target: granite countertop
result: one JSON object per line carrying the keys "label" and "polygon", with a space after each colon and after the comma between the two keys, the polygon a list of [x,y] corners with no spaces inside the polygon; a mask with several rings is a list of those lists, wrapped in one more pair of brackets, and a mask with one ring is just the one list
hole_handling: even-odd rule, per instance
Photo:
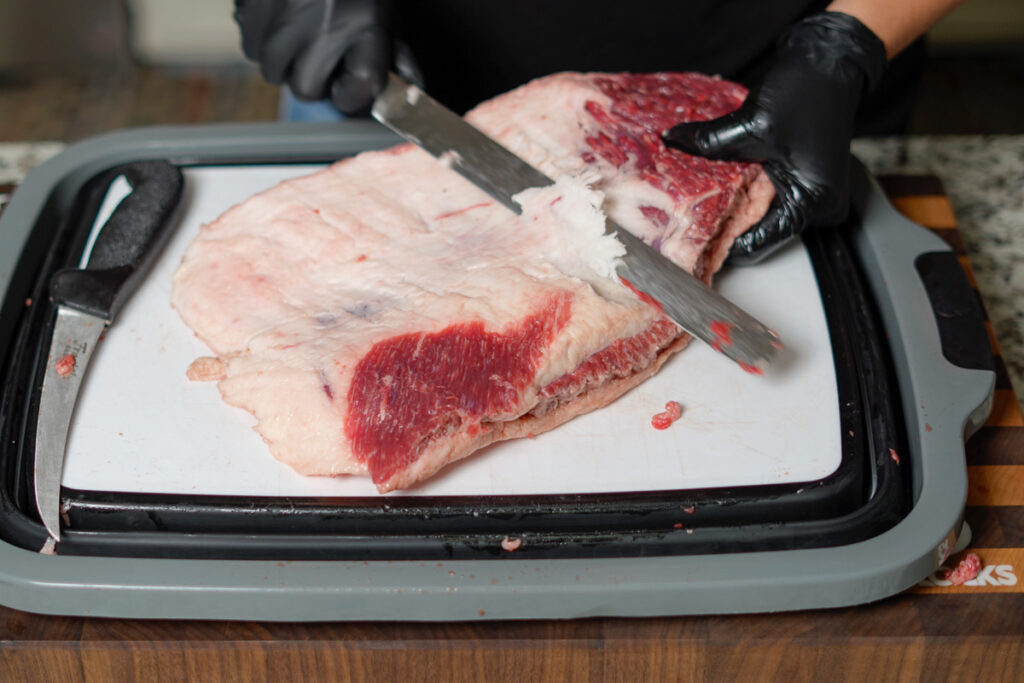
{"label": "granite countertop", "polygon": [[[856,140],[853,151],[874,173],[899,173],[932,174],[940,179],[953,206],[961,235],[1020,405],[1024,409],[1024,247],[1024,136],[912,136],[906,137]],[[63,148],[59,142],[0,143],[0,185],[18,184],[31,169]],[[0,189],[0,203],[6,200]]]}
{"label": "granite countertop", "polygon": [[1024,260],[1024,135],[1000,136],[915,136],[854,141],[853,152],[875,173],[931,174],[939,178],[952,205],[961,237],[1020,406],[1024,409]]}

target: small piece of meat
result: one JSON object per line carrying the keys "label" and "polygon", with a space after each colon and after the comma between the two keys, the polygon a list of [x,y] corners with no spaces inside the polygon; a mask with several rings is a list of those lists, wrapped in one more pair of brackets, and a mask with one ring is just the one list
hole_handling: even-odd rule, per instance
{"label": "small piece of meat", "polygon": [[70,376],[74,371],[76,364],[76,357],[72,354],[68,354],[55,361],[54,367],[57,374],[62,377]]}
{"label": "small piece of meat", "polygon": [[173,306],[222,364],[193,366],[189,377],[217,380],[224,401],[250,411],[273,455],[304,475],[368,474],[381,492],[408,487],[495,441],[539,434],[607,404],[657,371],[690,338],[613,275],[623,245],[605,233],[605,213],[707,283],[719,268],[733,240],[763,214],[774,193],[771,184],[758,165],[710,161],[665,148],[661,133],[679,121],[713,118],[738,108],[746,94],[742,86],[699,74],[564,74],[539,79],[477,107],[466,118],[558,182],[519,194],[522,214],[517,216],[426,153],[410,145],[362,154],[256,195],[201,229],[174,278]]}
{"label": "small piece of meat", "polygon": [[955,569],[947,570],[942,577],[954,585],[961,585],[977,577],[982,565],[980,557],[974,553],[970,553],[961,560]]}
{"label": "small piece of meat", "polygon": [[508,552],[513,552],[517,550],[521,547],[523,542],[521,538],[516,538],[504,537],[500,544],[502,549]]}
{"label": "small piece of meat", "polygon": [[191,363],[186,372],[187,378],[192,381],[218,381],[225,378],[227,375],[225,362],[220,359],[212,357],[200,357]]}
{"label": "small piece of meat", "polygon": [[665,430],[681,417],[682,413],[682,405],[675,401],[670,401],[665,404],[665,410],[654,415],[651,420],[651,423],[654,428],[660,430]]}

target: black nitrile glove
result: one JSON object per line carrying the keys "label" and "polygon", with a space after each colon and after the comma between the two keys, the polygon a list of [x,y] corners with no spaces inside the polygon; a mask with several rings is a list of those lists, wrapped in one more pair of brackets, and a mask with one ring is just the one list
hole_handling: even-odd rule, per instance
{"label": "black nitrile glove", "polygon": [[756,263],[807,227],[840,223],[849,211],[849,157],[855,114],[862,97],[879,82],[887,63],[885,48],[880,39],[857,19],[843,13],[825,12],[807,18],[793,25],[777,46],[776,59],[761,84],[754,88],[738,111],[712,121],[680,124],[672,128],[664,137],[666,144],[690,154],[721,160],[761,162],[778,194],[763,219],[734,242],[728,262],[741,265]]}
{"label": "black nitrile glove", "polygon": [[329,99],[346,115],[364,111],[384,86],[388,70],[392,63],[394,50],[389,30],[388,0],[236,0],[235,19],[241,30],[243,51],[248,58],[258,63],[265,80],[278,85],[287,84],[298,99],[309,100]]}

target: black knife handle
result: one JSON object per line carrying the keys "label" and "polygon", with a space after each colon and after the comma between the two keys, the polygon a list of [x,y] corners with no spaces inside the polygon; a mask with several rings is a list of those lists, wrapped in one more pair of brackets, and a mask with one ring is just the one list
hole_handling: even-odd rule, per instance
{"label": "black knife handle", "polygon": [[129,164],[118,169],[114,176],[125,176],[133,191],[120,202],[97,236],[84,269],[66,268],[54,274],[50,282],[50,296],[56,304],[69,306],[111,321],[134,290],[170,236],[171,218],[182,195],[184,180],[180,169],[164,161],[143,161]]}

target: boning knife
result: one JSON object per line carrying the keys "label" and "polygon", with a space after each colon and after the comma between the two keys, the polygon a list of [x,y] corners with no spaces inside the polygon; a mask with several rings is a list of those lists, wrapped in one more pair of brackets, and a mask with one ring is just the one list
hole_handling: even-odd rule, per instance
{"label": "boning knife", "polygon": [[34,460],[34,489],[37,509],[44,526],[54,540],[60,540],[60,490],[67,436],[79,389],[91,357],[102,334],[140,282],[171,233],[171,217],[182,194],[183,178],[178,168],[164,161],[141,161],[113,170],[109,177],[123,176],[132,187],[131,193],[120,202],[96,237],[84,268],[66,268],[54,273],[49,284],[49,294],[57,309],[38,402]]}

